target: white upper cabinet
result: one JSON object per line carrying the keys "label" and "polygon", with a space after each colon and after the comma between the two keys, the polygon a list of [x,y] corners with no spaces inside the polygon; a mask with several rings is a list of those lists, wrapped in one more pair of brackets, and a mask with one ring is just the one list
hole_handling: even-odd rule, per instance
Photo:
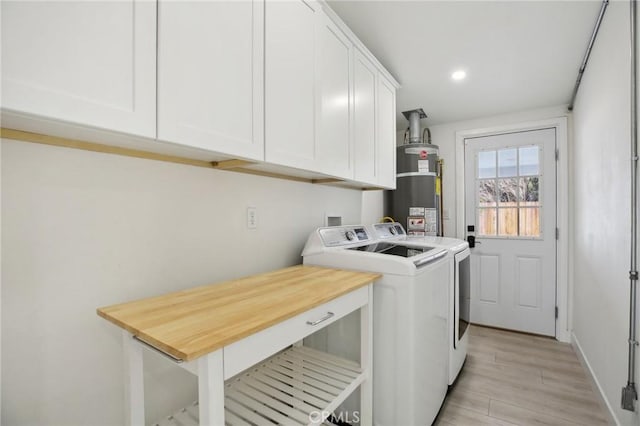
{"label": "white upper cabinet", "polygon": [[72,138],[85,137],[92,142],[129,146],[156,152],[178,151],[189,157],[210,161],[214,158],[236,158],[292,168],[282,174],[337,178],[363,185],[395,187],[395,81],[326,3],[315,0],[192,0],[36,1],[2,0],[1,5],[1,113],[6,127]]}
{"label": "white upper cabinet", "polygon": [[377,96],[377,148],[378,186],[390,189],[395,189],[396,185],[396,93],[395,86],[380,73],[378,73]]}
{"label": "white upper cabinet", "polygon": [[263,108],[264,18],[264,1],[187,1],[159,0],[158,5],[158,139],[238,157],[259,160],[264,160]]}
{"label": "white upper cabinet", "polygon": [[377,70],[371,62],[358,49],[354,49],[353,62],[353,126],[354,136],[353,140],[354,146],[354,179],[360,182],[372,184],[377,184],[377,171],[378,167],[377,160],[376,127],[376,98]]}
{"label": "white upper cabinet", "polygon": [[2,26],[2,106],[4,110],[155,138],[156,80],[156,3],[147,1],[119,1],[85,2],[77,1],[63,2],[1,1]]}
{"label": "white upper cabinet", "polygon": [[352,43],[329,17],[322,13],[318,15],[317,40],[316,77],[318,103],[317,116],[317,145],[316,152],[319,171],[331,175],[353,180],[353,156],[351,138],[350,118],[351,102],[351,55]]}
{"label": "white upper cabinet", "polygon": [[[267,1],[265,17],[265,160],[270,163],[288,166],[375,186],[395,187],[395,85],[388,80],[383,87],[378,79],[384,78],[379,69],[380,65],[356,43],[356,39],[330,11],[325,12],[317,2],[295,0],[291,1]],[[380,86],[385,92],[379,95]]]}
{"label": "white upper cabinet", "polygon": [[267,162],[309,170],[316,170],[316,146],[315,123],[316,118],[315,85],[315,37],[316,15],[320,7],[317,3],[310,1],[295,0],[293,1],[267,1],[265,15],[265,49],[267,53],[265,61],[265,158]]}

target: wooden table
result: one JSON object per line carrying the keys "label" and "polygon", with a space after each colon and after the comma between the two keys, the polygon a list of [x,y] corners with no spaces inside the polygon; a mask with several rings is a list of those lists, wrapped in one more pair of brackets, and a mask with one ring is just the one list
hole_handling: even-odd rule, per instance
{"label": "wooden table", "polygon": [[[371,317],[372,283],[381,276],[377,274],[301,265],[217,284],[209,285],[98,309],[98,315],[124,329],[124,349],[127,357],[126,384],[128,409],[127,420],[130,425],[145,425],[142,348],[147,348],[158,352],[199,377],[199,398],[198,413],[201,425],[221,425],[226,422],[243,425],[247,421],[258,422],[257,415],[285,424],[321,424],[325,413],[332,411],[357,387],[361,387],[361,425],[371,424]],[[361,360],[359,364],[301,346],[300,340],[357,309],[361,309]],[[266,359],[253,373],[238,374]],[[279,352],[293,344],[293,348]]]}

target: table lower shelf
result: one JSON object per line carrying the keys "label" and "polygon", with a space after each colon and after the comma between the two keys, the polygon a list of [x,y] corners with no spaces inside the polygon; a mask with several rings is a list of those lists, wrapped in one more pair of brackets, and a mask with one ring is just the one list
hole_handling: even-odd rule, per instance
{"label": "table lower shelf", "polygon": [[[310,425],[331,424],[326,421],[328,414],[333,412],[367,377],[368,372],[362,370],[358,363],[306,347],[302,346],[287,349],[249,369],[225,383],[225,424],[234,426],[265,425],[279,424],[286,425]],[[198,405],[194,405],[180,410],[154,426],[198,426]]]}

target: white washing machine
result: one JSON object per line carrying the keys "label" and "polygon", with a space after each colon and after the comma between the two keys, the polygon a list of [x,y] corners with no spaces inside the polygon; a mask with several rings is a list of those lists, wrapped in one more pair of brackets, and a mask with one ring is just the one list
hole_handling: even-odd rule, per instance
{"label": "white washing machine", "polygon": [[[430,425],[437,415],[446,394],[448,382],[448,347],[447,342],[448,292],[450,268],[445,249],[426,246],[409,246],[400,241],[390,243],[377,241],[371,230],[364,226],[344,226],[318,229],[311,234],[303,251],[304,264],[378,272],[384,275],[374,284],[373,317],[373,424],[381,426],[416,425]],[[343,342],[344,345],[359,345],[351,339]]]}
{"label": "white washing machine", "polygon": [[448,260],[450,267],[448,330],[449,336],[448,342],[449,350],[449,374],[448,383],[452,386],[462,368],[466,358],[468,347],[468,329],[470,317],[470,251],[467,241],[453,238],[428,236],[408,236],[400,223],[379,223],[369,226],[378,241],[396,242],[401,241],[414,245],[444,248],[448,250]]}

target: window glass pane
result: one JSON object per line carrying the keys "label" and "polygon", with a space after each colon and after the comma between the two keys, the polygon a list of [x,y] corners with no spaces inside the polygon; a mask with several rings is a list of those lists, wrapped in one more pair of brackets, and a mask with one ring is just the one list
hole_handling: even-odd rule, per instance
{"label": "window glass pane", "polygon": [[477,192],[478,207],[496,207],[496,183],[494,179],[489,180],[482,180],[478,181],[478,194]]}
{"label": "window glass pane", "polygon": [[518,178],[509,178],[507,179],[498,179],[498,191],[499,201],[502,207],[510,206],[517,207],[517,199],[519,194],[518,183]]}
{"label": "window glass pane", "polygon": [[491,178],[496,176],[496,151],[483,151],[478,153],[478,178]]}
{"label": "window glass pane", "polygon": [[498,177],[508,177],[517,175],[517,151],[516,147],[511,149],[498,150]]}
{"label": "window glass pane", "polygon": [[539,181],[539,176],[534,177],[530,177],[520,178],[520,196],[521,206],[540,206]]}
{"label": "window glass pane", "polygon": [[478,210],[478,236],[496,236],[496,208],[482,208]]}
{"label": "window glass pane", "polygon": [[499,225],[498,234],[500,236],[518,236],[518,218],[517,216],[518,212],[518,208],[498,208],[498,221]]}
{"label": "window glass pane", "polygon": [[540,237],[540,208],[519,208],[519,216],[520,236],[527,237]]}
{"label": "window glass pane", "polygon": [[519,148],[519,175],[524,176],[539,175],[539,146],[530,146],[528,147],[523,147]]}

